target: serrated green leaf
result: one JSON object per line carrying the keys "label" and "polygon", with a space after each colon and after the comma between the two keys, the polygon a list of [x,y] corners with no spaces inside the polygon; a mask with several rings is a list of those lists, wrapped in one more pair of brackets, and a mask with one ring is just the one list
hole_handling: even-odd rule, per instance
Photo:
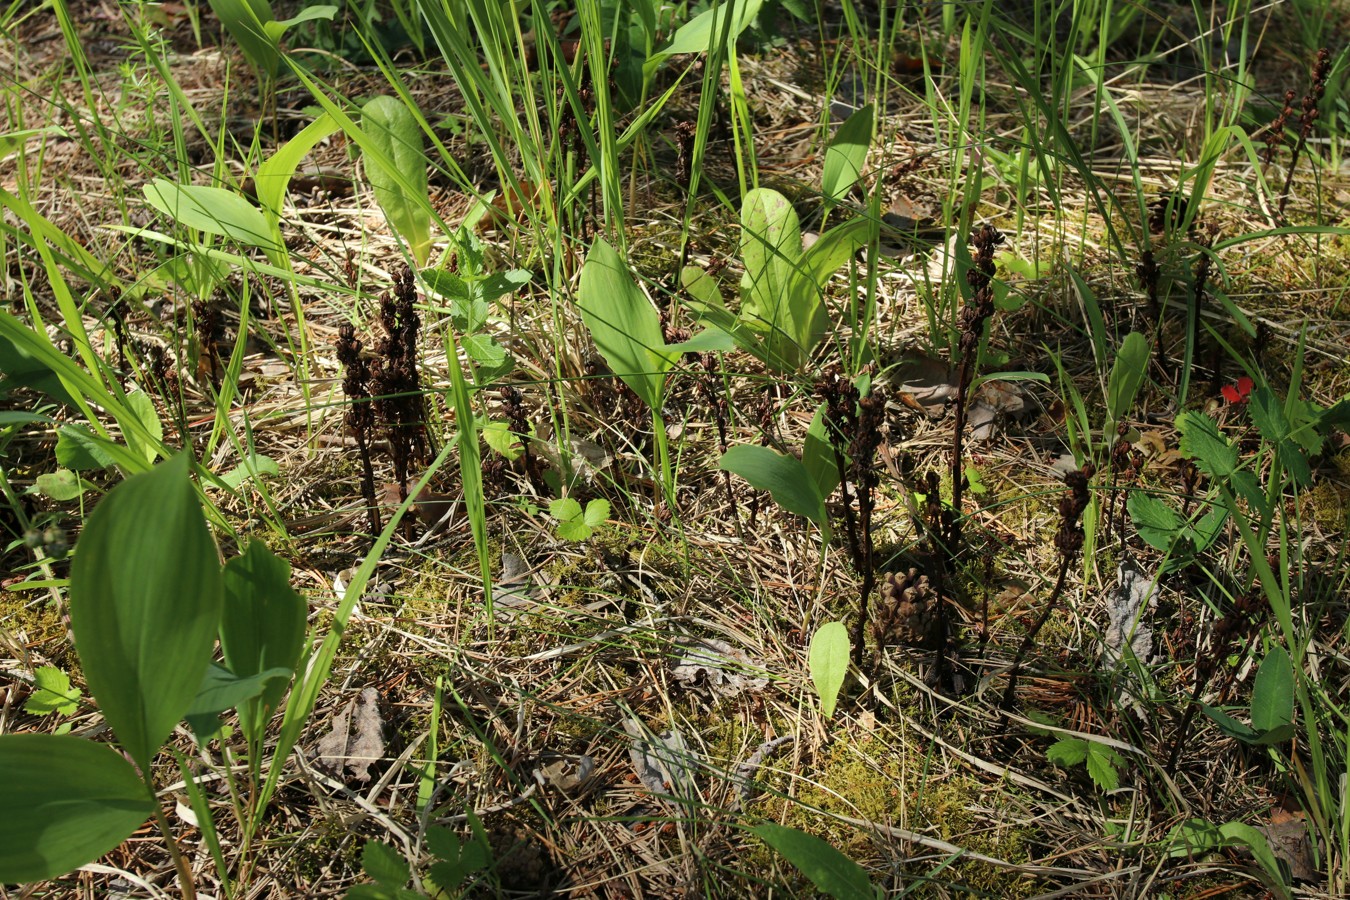
{"label": "serrated green leaf", "polygon": [[442,860],[455,861],[460,857],[461,845],[458,836],[451,830],[443,826],[430,826],[426,829],[425,842],[427,847],[433,855]]}
{"label": "serrated green leaf", "polygon": [[1189,535],[1197,552],[1205,550],[1212,544],[1219,534],[1228,518],[1229,512],[1226,507],[1216,504],[1210,504],[1208,512],[1193,526],[1187,526]]}
{"label": "serrated green leaf", "polygon": [[590,528],[595,528],[605,523],[610,514],[610,503],[606,500],[597,498],[592,500],[587,504],[584,515],[584,521]]}
{"label": "serrated green leaf", "polygon": [[513,461],[521,457],[524,451],[520,438],[511,429],[509,423],[499,420],[494,420],[485,424],[482,430],[482,435],[491,450],[509,461]]}
{"label": "serrated green leaf", "polygon": [[494,369],[502,365],[508,356],[507,351],[490,335],[480,333],[467,335],[462,338],[461,343],[466,352],[479,366]]}
{"label": "serrated green leaf", "polygon": [[766,823],[749,829],[811,880],[815,887],[836,900],[874,900],[876,893],[864,869],[826,841],[796,829],[772,823]]}
{"label": "serrated green leaf", "polygon": [[1280,402],[1269,388],[1263,385],[1251,393],[1248,408],[1253,422],[1265,440],[1275,445],[1283,443],[1290,436],[1290,426]]}
{"label": "serrated green leaf", "polygon": [[846,627],[843,622],[830,622],[820,627],[813,636],[808,653],[808,665],[811,678],[821,702],[822,713],[826,719],[831,718],[848,670],[850,650],[850,642]]}
{"label": "serrated green leaf", "polygon": [[1069,767],[1080,764],[1087,758],[1089,750],[1087,741],[1077,738],[1065,737],[1058,740],[1047,749],[1047,758],[1051,763],[1065,767]]}
{"label": "serrated green leaf", "polygon": [[532,276],[529,271],[517,269],[498,273],[493,273],[484,277],[479,286],[480,295],[484,301],[490,303],[506,295],[514,292],[532,280]]}
{"label": "serrated green leaf", "polygon": [[384,843],[371,840],[364,845],[361,856],[363,871],[381,886],[388,888],[399,888],[405,886],[411,876],[411,871],[408,861],[394,848]]}
{"label": "serrated green leaf", "polygon": [[1159,498],[1136,492],[1130,495],[1126,505],[1141,538],[1153,548],[1166,552],[1170,550],[1182,527],[1182,522],[1175,512]]}
{"label": "serrated green leaf", "polygon": [[550,515],[562,522],[570,521],[580,518],[583,512],[580,503],[575,499],[568,496],[550,501],[549,508]]}
{"label": "serrated green leaf", "polygon": [[1194,462],[1201,471],[1213,478],[1223,480],[1229,479],[1237,470],[1238,452],[1219,431],[1215,422],[1206,415],[1188,410],[1177,416],[1176,423],[1182,435],[1180,445],[1181,452]]}
{"label": "serrated green leaf", "polygon": [[1116,767],[1122,762],[1118,754],[1104,746],[1093,742],[1089,742],[1086,764],[1087,771],[1098,788],[1104,792],[1112,791],[1119,787],[1119,774]]}
{"label": "serrated green leaf", "polygon": [[32,715],[43,716],[53,713],[70,716],[77,712],[81,691],[71,686],[69,676],[61,669],[51,666],[41,666],[34,671],[34,684],[36,689],[24,706],[24,710]]}

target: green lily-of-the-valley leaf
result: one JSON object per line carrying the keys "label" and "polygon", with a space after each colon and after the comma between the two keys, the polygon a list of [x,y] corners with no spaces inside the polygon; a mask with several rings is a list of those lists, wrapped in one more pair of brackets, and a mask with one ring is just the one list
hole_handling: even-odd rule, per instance
{"label": "green lily-of-the-valley leaf", "polygon": [[76,549],[69,589],[71,626],[87,683],[124,751],[147,773],[155,753],[192,702],[208,665],[221,615],[222,593],[217,552],[189,476],[189,457],[183,452],[149,472],[130,478],[108,494],[89,517]]}
{"label": "green lily-of-the-valley leaf", "polygon": [[826,150],[821,181],[822,193],[827,204],[831,206],[842,198],[860,178],[864,167],[872,135],[874,119],[874,106],[869,104],[853,112],[839,128]]}
{"label": "green lily-of-the-valley leaf", "polygon": [[155,808],[152,796],[130,763],[110,747],[80,738],[40,734],[0,735],[0,879],[0,883],[22,883],[40,881],[62,875],[113,850],[149,817]]}
{"label": "green lily-of-the-valley leaf", "polygon": [[164,179],[156,178],[142,190],[150,205],[183,226],[227,238],[243,245],[276,252],[281,249],[273,237],[272,229],[262,211],[234,192],[221,188],[193,185],[180,185]]}
{"label": "green lily-of-the-valley leaf", "polygon": [[843,622],[835,621],[821,626],[813,636],[808,653],[808,663],[810,676],[821,702],[822,713],[827,719],[832,716],[847,673],[851,648],[847,628]]}
{"label": "green lily-of-the-valley leaf", "polygon": [[635,282],[617,251],[603,239],[597,239],[593,245],[582,268],[578,301],[582,317],[597,347],[612,371],[653,410],[661,410],[667,374],[678,359],[679,352],[666,346],[657,311]]}
{"label": "green lily-of-the-valley leaf", "polygon": [[255,540],[250,543],[243,554],[228,561],[223,572],[225,602],[220,623],[220,640],[223,656],[230,671],[238,678],[267,675],[265,688],[241,702],[219,707],[216,712],[238,705],[241,729],[250,740],[260,739],[269,719],[278,707],[290,680],[276,676],[294,671],[302,653],[306,631],[307,605],[290,584],[290,565],[269,551],[263,543]]}
{"label": "green lily-of-the-valley leaf", "polygon": [[208,0],[217,18],[239,45],[249,63],[266,76],[274,76],[281,65],[281,39],[289,28],[302,22],[318,19],[332,19],[339,9],[334,5],[311,5],[290,19],[276,20],[273,8],[269,0]]}
{"label": "green lily-of-the-valley leaf", "polygon": [[780,373],[795,372],[801,368],[830,329],[830,318],[824,299],[824,287],[836,271],[868,240],[873,226],[866,219],[857,218],[838,224],[821,235],[809,249],[803,250],[799,218],[784,195],[769,189],[755,189],[746,194],[742,207],[741,255],[746,270],[740,284],[741,304],[739,315],[726,307],[715,279],[695,267],[685,267],[680,277],[698,319],[727,336],[733,345],[753,354]]}
{"label": "green lily-of-the-valley leaf", "polygon": [[1108,385],[1108,411],[1110,419],[1107,430],[1108,435],[1115,434],[1115,425],[1123,418],[1133,405],[1146,376],[1151,351],[1148,340],[1141,332],[1130,332],[1122,342],[1111,370]]}
{"label": "green lily-of-the-valley leaf", "polygon": [[837,900],[873,900],[877,895],[865,871],[861,866],[824,840],[797,829],[773,823],[767,823],[749,828],[753,833],[809,878],[818,890]]}
{"label": "green lily-of-the-valley leaf", "polygon": [[367,178],[370,182],[378,202],[392,229],[404,239],[419,267],[426,264],[431,248],[430,219],[427,197],[427,163],[423,146],[423,134],[416,118],[403,102],[393,96],[383,95],[369,100],[362,109],[361,126],[371,145],[362,154]]}
{"label": "green lily-of-the-valley leaf", "polygon": [[719,467],[743,478],[757,489],[768,491],[775,502],[790,512],[806,517],[819,526],[825,539],[829,539],[831,532],[824,497],[821,493],[821,484],[827,477],[819,472],[814,477],[802,461],[758,445],[741,444],[731,447],[721,457]]}

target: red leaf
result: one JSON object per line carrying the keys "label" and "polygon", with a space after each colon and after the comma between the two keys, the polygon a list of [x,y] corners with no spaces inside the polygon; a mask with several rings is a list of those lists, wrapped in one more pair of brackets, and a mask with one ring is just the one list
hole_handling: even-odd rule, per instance
{"label": "red leaf", "polygon": [[1246,376],[1241,376],[1235,385],[1225,385],[1220,390],[1227,402],[1235,404],[1247,402],[1254,387],[1254,383],[1252,379]]}

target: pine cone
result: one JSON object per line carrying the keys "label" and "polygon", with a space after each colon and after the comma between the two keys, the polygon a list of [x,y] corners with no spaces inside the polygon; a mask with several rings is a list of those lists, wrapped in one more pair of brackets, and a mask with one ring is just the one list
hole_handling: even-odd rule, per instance
{"label": "pine cone", "polygon": [[936,598],[930,586],[928,576],[911,567],[907,573],[888,573],[880,589],[881,595],[875,623],[878,646],[899,643],[915,647],[928,647],[936,610]]}

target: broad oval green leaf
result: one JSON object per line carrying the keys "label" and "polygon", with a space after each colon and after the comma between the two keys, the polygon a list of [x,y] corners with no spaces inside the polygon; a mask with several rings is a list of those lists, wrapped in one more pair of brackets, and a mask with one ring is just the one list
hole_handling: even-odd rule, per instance
{"label": "broad oval green leaf", "polygon": [[[238,708],[242,719],[245,710],[273,685],[284,691],[294,670],[279,667],[243,677],[216,663],[211,663],[197,693],[185,716],[200,742],[208,739],[220,729],[219,714],[233,708]],[[259,728],[256,736],[261,736]]]}
{"label": "broad oval green leaf", "polygon": [[226,237],[240,244],[272,251],[280,249],[262,212],[241,196],[225,189],[199,185],[179,185],[158,177],[142,189],[149,204],[181,225],[208,233]]}
{"label": "broad oval green leaf", "polygon": [[[1123,419],[1133,405],[1147,373],[1150,350],[1148,339],[1140,332],[1131,332],[1124,339],[1119,349],[1110,374],[1108,390],[1108,408],[1111,426]],[[1113,429],[1108,429],[1108,435],[1114,433]]]}
{"label": "broad oval green leaf", "polygon": [[259,167],[254,179],[256,196],[265,211],[275,217],[279,216],[288,186],[303,159],[317,143],[337,131],[340,125],[331,115],[323,113],[277,150]]}
{"label": "broad oval green leaf", "polygon": [[115,487],[92,512],[76,548],[69,591],[71,627],[89,688],[122,746],[143,771],[148,771],[152,757],[193,701],[210,660],[221,612],[222,584],[216,550],[189,475],[189,456],[184,453]]}
{"label": "broad oval green leaf", "polygon": [[249,63],[267,76],[275,75],[280,63],[280,52],[276,40],[270,36],[265,27],[275,17],[269,0],[208,0],[218,19],[239,45]]}
{"label": "broad oval green leaf", "polygon": [[368,841],[364,846],[362,852],[362,867],[366,874],[372,878],[380,885],[387,888],[403,888],[411,876],[410,866],[401,853],[389,845],[376,841]]}
{"label": "broad oval green leaf", "polygon": [[392,229],[406,241],[419,267],[426,265],[431,246],[430,223],[427,195],[427,160],[424,154],[423,134],[415,116],[398,98],[382,94],[368,101],[362,109],[362,128],[369,140],[369,146],[363,145],[363,158],[367,177],[374,190],[376,198]]}
{"label": "broad oval green leaf", "polygon": [[1294,673],[1289,655],[1283,648],[1277,646],[1270,650],[1261,664],[1255,678],[1251,706],[1252,726],[1259,732],[1269,732],[1293,723],[1294,703]]}
{"label": "broad oval green leaf", "polygon": [[37,734],[0,736],[0,845],[0,883],[34,882],[57,877],[96,859],[119,845],[152,814],[154,807],[148,790],[130,763],[110,747],[74,737]]}
{"label": "broad oval green leaf", "polygon": [[756,188],[747,193],[742,205],[740,250],[745,271],[742,281],[743,300],[741,317],[766,332],[768,362],[781,371],[791,371],[799,367],[811,348],[800,345],[811,325],[810,316],[804,323],[794,312],[791,296],[802,253],[800,226],[798,215],[783,195],[771,189]]}
{"label": "broad oval green leaf", "polygon": [[827,207],[833,205],[847,193],[859,179],[865,164],[873,132],[874,106],[869,104],[851,114],[838,130],[825,153],[821,186]]}
{"label": "broad oval green leaf", "polygon": [[806,517],[820,526],[827,539],[830,533],[828,518],[824,500],[817,488],[817,484],[800,459],[780,454],[766,447],[743,444],[731,447],[721,457],[719,467],[740,476],[757,489],[769,491],[774,501],[790,512]]}
{"label": "broad oval green leaf", "polygon": [[832,717],[839,693],[842,687],[848,670],[850,651],[850,642],[845,623],[836,621],[821,626],[813,636],[808,653],[808,665],[811,678],[821,702],[822,712],[827,719]]}
{"label": "broad oval green leaf", "polygon": [[[224,604],[220,624],[220,643],[226,663],[235,676],[242,678],[280,670],[293,671],[300,659],[306,632],[307,605],[290,584],[291,566],[270,552],[261,541],[253,540],[242,555],[229,560],[223,572]],[[241,729],[250,740],[259,739],[268,721],[279,705],[290,679],[270,679],[261,694],[239,706]]]}
{"label": "broad oval green leaf", "polygon": [[652,409],[659,411],[662,405],[666,375],[677,357],[666,347],[657,311],[636,284],[616,250],[603,239],[597,239],[589,252],[581,272],[578,303],[583,319],[597,347],[612,371]]}
{"label": "broad oval green leaf", "polygon": [[766,823],[749,829],[805,875],[818,889],[836,900],[873,900],[876,894],[864,869],[826,841],[796,829],[772,823]]}
{"label": "broad oval green leaf", "polygon": [[805,436],[802,449],[802,462],[820,497],[828,498],[839,484],[839,474],[835,453],[826,430],[825,417],[826,405],[822,402],[817,408]]}
{"label": "broad oval green leaf", "polygon": [[[738,0],[734,3],[723,2],[699,14],[677,29],[668,45],[655,53],[647,65],[650,69],[659,60],[671,55],[707,52],[729,26],[728,40],[733,41],[755,20],[763,0]],[[734,8],[734,16],[728,26],[727,13]]]}

